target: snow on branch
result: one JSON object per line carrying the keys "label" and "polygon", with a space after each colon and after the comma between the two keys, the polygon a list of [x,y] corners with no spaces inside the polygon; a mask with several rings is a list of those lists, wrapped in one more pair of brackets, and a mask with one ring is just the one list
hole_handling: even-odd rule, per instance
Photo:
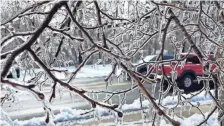
{"label": "snow on branch", "polygon": [[3,47],[7,44],[5,43],[10,44],[8,43],[7,42],[7,41],[17,36],[26,36],[34,34],[34,31],[31,31],[27,32],[18,32],[12,33],[12,35],[7,36],[3,38],[2,38],[1,42],[1,46]]}
{"label": "snow on branch", "polygon": [[31,9],[36,7],[50,2],[51,1],[41,1],[43,2],[38,2],[38,3],[31,5],[33,6],[28,7],[17,14],[3,23],[1,23],[1,27],[2,26],[12,21],[21,15],[30,10],[31,10]]}

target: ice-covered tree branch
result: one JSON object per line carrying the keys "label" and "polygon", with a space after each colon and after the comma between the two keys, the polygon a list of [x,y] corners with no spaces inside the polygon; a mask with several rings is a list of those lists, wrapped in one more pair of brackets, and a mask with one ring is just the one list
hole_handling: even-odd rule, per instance
{"label": "ice-covered tree branch", "polygon": [[[138,111],[141,108],[142,120],[148,113],[147,121],[155,125],[159,124],[161,120],[165,119],[165,122],[177,126],[182,124],[174,119],[187,107],[195,108],[204,118],[198,125],[206,123],[217,111],[223,112],[223,103],[222,98],[217,95],[218,90],[222,96],[224,71],[223,66],[223,54],[224,50],[223,37],[223,2],[218,1],[146,1],[46,1],[33,3],[20,2],[4,2],[5,6],[1,6],[3,11],[3,20],[1,31],[2,36],[1,43],[2,48],[0,56],[2,65],[1,74],[1,87],[7,92],[1,99],[2,106],[11,102],[9,106],[17,100],[9,98],[17,94],[4,89],[5,87],[11,87],[20,91],[30,92],[42,102],[46,113],[46,123],[52,121],[51,115],[52,109],[46,103],[54,105],[58,99],[62,101],[69,97],[69,102],[77,101],[81,99],[90,104],[92,109],[80,115],[92,114],[96,114],[100,107],[106,108],[111,110],[117,114],[117,120],[122,120],[125,111],[123,107],[127,99],[131,102],[128,98],[134,96],[139,105]],[[192,100],[203,93],[213,101],[214,109],[207,114],[204,114],[203,105],[193,103]],[[89,83],[93,76],[103,80],[94,85],[81,86],[82,83]],[[166,97],[172,97],[177,100],[171,106],[164,104]],[[197,92],[189,93],[188,90],[196,88]],[[215,94],[211,90],[211,82],[214,86]],[[190,88],[184,87],[184,85],[191,82]],[[44,93],[45,89],[52,92]],[[20,69],[20,75],[17,74]]]}
{"label": "ice-covered tree branch", "polygon": [[51,2],[49,1],[41,1],[43,2],[38,2],[38,3],[31,5],[33,6],[28,7],[17,14],[3,23],[1,23],[1,26],[6,24],[12,21],[21,15],[25,13],[33,8],[35,8],[35,7]]}

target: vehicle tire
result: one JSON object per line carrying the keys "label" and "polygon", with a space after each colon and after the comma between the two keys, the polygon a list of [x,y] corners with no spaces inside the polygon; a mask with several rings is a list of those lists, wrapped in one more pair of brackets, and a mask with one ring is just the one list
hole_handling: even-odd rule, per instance
{"label": "vehicle tire", "polygon": [[184,91],[192,91],[194,88],[193,80],[196,78],[192,76],[193,75],[187,74],[183,76],[180,81],[179,84],[178,83],[180,89],[184,89]]}
{"label": "vehicle tire", "polygon": [[145,68],[141,69],[140,68],[139,73],[141,73],[142,75],[146,75],[147,73],[147,69],[143,69]]}
{"label": "vehicle tire", "polygon": [[[143,68],[138,71],[138,72],[143,75],[143,76],[147,74],[147,69]],[[139,77],[140,82],[141,80],[143,79]]]}
{"label": "vehicle tire", "polygon": [[164,80],[163,87],[163,91],[166,91],[168,87],[168,82]]}

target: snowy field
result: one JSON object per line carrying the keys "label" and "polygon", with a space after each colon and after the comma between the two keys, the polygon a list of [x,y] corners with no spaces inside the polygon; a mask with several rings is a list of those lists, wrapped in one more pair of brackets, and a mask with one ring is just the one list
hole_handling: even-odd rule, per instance
{"label": "snowy field", "polygon": [[[87,114],[82,115],[83,113],[91,111],[89,110],[76,110],[68,108],[61,108],[60,113],[56,115],[53,116],[53,120],[52,124],[51,122],[48,126],[53,126],[53,122],[54,122],[57,126],[63,125],[63,122],[66,122],[82,124],[93,121],[94,119],[99,121],[103,119],[110,118],[118,118],[114,112],[104,108],[97,107],[94,112],[91,112]],[[33,118],[29,120],[22,121],[16,120],[12,121],[7,117],[6,113],[1,113],[1,120],[0,125],[3,126],[12,126],[10,125],[19,126],[44,126],[46,125],[44,121],[46,117]],[[182,99],[183,103],[187,106],[188,106],[189,102],[196,105],[199,104],[201,105],[212,104],[212,99],[206,92],[202,92],[198,95],[197,95],[189,100],[190,96],[191,95],[185,95],[183,96],[187,98],[187,100]],[[190,126],[195,126],[202,122],[204,118],[202,115],[197,114],[193,114],[193,115],[187,118],[181,118],[174,116],[173,118],[181,123],[181,126],[189,126],[190,123],[192,125]],[[134,112],[141,113],[141,108],[140,99],[136,99],[132,104],[125,104],[119,107],[120,110],[126,115],[130,114]],[[174,106],[178,103],[178,97],[176,96],[168,96],[162,100],[162,105],[168,108],[170,108]],[[217,113],[216,113],[211,116],[207,122],[207,124],[202,125],[204,126],[218,126],[219,124],[217,120]],[[151,106],[149,101],[147,100],[143,100],[142,103],[142,107],[146,110],[151,110],[150,108]],[[161,120],[157,122],[160,126],[164,126],[169,125],[162,117]],[[142,122],[143,119],[139,121],[127,122],[123,122],[123,124],[127,124],[127,123],[131,125],[137,123]],[[110,122],[112,123],[101,124],[104,125],[115,125],[117,124]],[[180,109],[181,112],[184,109]],[[150,122],[149,124],[146,125],[150,125]],[[211,92],[214,93],[214,91]],[[204,114],[207,115],[207,113]]]}

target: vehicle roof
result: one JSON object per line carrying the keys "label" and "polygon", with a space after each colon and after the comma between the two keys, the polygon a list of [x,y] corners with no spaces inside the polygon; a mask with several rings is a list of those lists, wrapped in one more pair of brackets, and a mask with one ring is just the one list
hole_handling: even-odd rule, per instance
{"label": "vehicle roof", "polygon": [[[198,55],[195,53],[189,53],[189,54],[189,55],[196,56]],[[187,55],[188,53],[180,53],[182,55]],[[208,54],[208,56],[213,56],[215,54]]]}
{"label": "vehicle roof", "polygon": [[[148,62],[152,59],[158,56],[159,55],[154,54],[152,55],[148,55],[143,58],[145,59],[142,60],[141,58],[138,62],[139,63],[143,63],[143,61],[144,60],[146,62]],[[175,56],[168,54],[164,54],[163,56],[164,58],[171,57],[173,58]]]}
{"label": "vehicle roof", "polygon": [[[144,57],[148,57],[159,56],[156,54],[152,54],[154,55],[148,55]],[[174,55],[168,54],[163,54],[163,56],[172,56]]]}
{"label": "vehicle roof", "polygon": [[[197,56],[197,54],[195,53],[189,53],[189,55]],[[188,55],[188,53],[179,53],[182,55]]]}

